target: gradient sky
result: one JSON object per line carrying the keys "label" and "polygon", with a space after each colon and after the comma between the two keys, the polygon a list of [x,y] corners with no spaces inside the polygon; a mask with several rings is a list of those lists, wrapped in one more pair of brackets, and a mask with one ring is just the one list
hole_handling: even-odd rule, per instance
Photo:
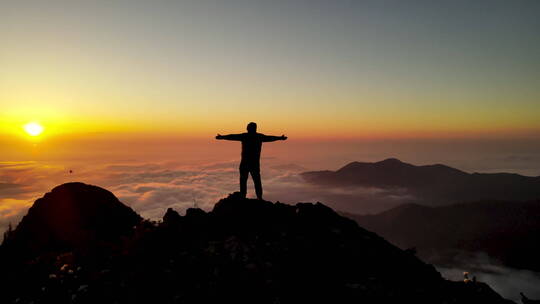
{"label": "gradient sky", "polygon": [[29,121],[41,121],[49,135],[87,134],[92,132],[162,134],[175,134],[188,137],[205,137],[221,133],[242,131],[248,121],[256,121],[268,132],[308,138],[327,137],[357,138],[408,137],[532,136],[540,130],[540,1],[502,0],[480,1],[344,1],[252,1],[2,1],[0,5],[0,134],[20,134],[20,126]]}
{"label": "gradient sky", "polygon": [[[182,211],[196,203],[206,209],[238,187],[239,143],[213,140],[216,134],[244,132],[247,122],[256,121],[262,133],[290,136],[287,141],[265,144],[262,156],[262,172],[265,198],[285,202],[321,201],[338,210],[359,213],[374,212],[411,199],[376,189],[321,189],[306,185],[297,173],[309,170],[335,170],[352,161],[378,161],[391,156],[417,165],[442,163],[470,172],[511,172],[534,176],[540,176],[540,0],[216,0],[168,1],[108,0],[0,0],[0,234],[12,223],[16,224],[35,200],[61,182],[79,181],[105,187],[146,218],[159,219],[169,207]],[[44,134],[34,138],[25,134],[22,127],[33,120],[45,126]],[[530,276],[517,279],[539,285]],[[253,196],[252,183],[248,183],[248,196]]]}

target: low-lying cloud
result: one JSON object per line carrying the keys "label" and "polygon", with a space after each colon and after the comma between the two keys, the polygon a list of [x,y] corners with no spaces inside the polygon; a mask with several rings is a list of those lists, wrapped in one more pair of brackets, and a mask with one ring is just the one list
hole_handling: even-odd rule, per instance
{"label": "low-lying cloud", "polygon": [[442,266],[437,268],[445,278],[456,281],[464,279],[464,272],[469,272],[469,279],[476,277],[477,281],[486,283],[502,296],[508,299],[521,303],[519,292],[522,292],[531,299],[540,299],[540,273],[528,270],[518,269],[503,266],[497,261],[482,253],[464,256],[459,260],[459,266],[455,267]]}
{"label": "low-lying cloud", "polygon": [[[238,161],[223,161],[193,165],[188,165],[174,162],[146,163],[86,164],[82,163],[60,164],[49,164],[37,162],[0,162],[0,229],[4,230],[9,222],[16,224],[34,200],[40,197],[57,185],[72,181],[79,181],[103,187],[111,191],[123,202],[133,208],[145,218],[160,219],[168,207],[183,212],[190,206],[210,210],[217,201],[228,194],[238,190],[239,185]],[[321,201],[337,210],[355,213],[374,213],[390,208],[413,199],[405,194],[374,188],[325,188],[308,184],[299,175],[308,169],[296,164],[284,163],[275,158],[263,159],[262,175],[265,199],[287,203]],[[254,196],[251,178],[248,182],[248,196]]]}

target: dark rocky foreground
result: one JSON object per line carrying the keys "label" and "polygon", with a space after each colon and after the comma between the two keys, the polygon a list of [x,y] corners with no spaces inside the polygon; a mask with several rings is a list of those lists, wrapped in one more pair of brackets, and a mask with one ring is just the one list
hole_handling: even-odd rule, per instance
{"label": "dark rocky foreground", "polygon": [[60,185],[37,201],[15,230],[8,233],[0,251],[0,303],[240,303],[484,303],[513,303],[503,299],[488,286],[480,282],[451,282],[443,279],[432,266],[421,261],[411,253],[399,249],[375,234],[360,227],[353,221],[341,216],[322,204],[299,203],[295,206],[241,198],[234,194],[219,201],[210,212],[190,208],[183,217],[171,209],[167,210],[162,222],[158,224],[143,220],[133,211],[119,202],[110,192],[100,188],[79,183]]}

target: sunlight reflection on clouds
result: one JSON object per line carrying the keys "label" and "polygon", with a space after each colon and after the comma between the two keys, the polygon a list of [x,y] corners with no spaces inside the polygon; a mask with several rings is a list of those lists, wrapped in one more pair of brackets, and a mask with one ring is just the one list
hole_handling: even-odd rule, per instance
{"label": "sunlight reflection on clouds", "polygon": [[[69,164],[64,165],[33,162],[0,162],[0,197],[6,202],[2,204],[4,212],[1,218],[0,229],[4,230],[9,222],[16,224],[34,200],[40,197],[57,185],[72,181],[79,181],[103,187],[112,192],[123,202],[133,208],[145,218],[158,219],[162,217],[167,208],[171,207],[182,213],[188,208],[196,206],[209,211],[217,201],[230,193],[238,190],[238,161],[223,161],[193,165],[187,165],[173,162],[153,163],[130,163],[93,165],[85,164]],[[305,168],[295,164],[284,163],[275,158],[267,158],[262,168],[263,184],[265,192],[265,199],[287,203],[321,201],[339,210],[360,213],[381,211],[411,198],[405,195],[373,188],[345,188],[326,189],[306,184],[299,175]],[[254,196],[251,179],[248,183],[248,196]],[[16,206],[7,203],[7,199],[25,203]],[[72,167],[78,168],[70,173]]]}

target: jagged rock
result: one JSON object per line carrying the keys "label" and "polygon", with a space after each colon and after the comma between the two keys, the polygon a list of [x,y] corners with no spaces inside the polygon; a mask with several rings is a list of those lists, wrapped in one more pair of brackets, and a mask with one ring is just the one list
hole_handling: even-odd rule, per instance
{"label": "jagged rock", "polygon": [[168,208],[164,216],[163,217],[163,224],[166,225],[173,225],[179,222],[181,218],[181,217],[178,212],[172,209],[173,208]]}
{"label": "jagged rock", "polygon": [[353,221],[338,214],[323,204],[300,203],[292,205],[243,198],[236,193],[218,202],[210,213],[197,209],[188,209],[183,217],[171,209],[167,210],[162,223],[158,225],[141,222],[120,250],[104,254],[100,251],[82,256],[75,250],[69,269],[84,269],[75,276],[59,274],[59,280],[49,280],[47,275],[59,268],[53,268],[48,259],[37,259],[21,268],[13,267],[5,274],[12,279],[0,285],[11,287],[0,293],[0,301],[21,298],[25,301],[70,303],[74,291],[86,286],[75,298],[78,303],[264,303],[399,303],[403,302],[426,303],[508,303],[484,283],[449,282],[443,279],[433,266],[424,263],[415,256],[394,246],[375,234],[360,227]]}
{"label": "jagged rock", "polygon": [[188,208],[186,211],[186,218],[192,218],[196,220],[197,219],[203,218],[206,216],[206,212],[204,210],[197,208]]}
{"label": "jagged rock", "polygon": [[[271,303],[271,299],[279,298],[282,303],[305,302],[332,302],[336,303],[363,302],[374,302],[383,303],[409,301],[420,303],[476,303],[484,301],[495,303],[507,303],[484,283],[468,284],[445,281],[432,266],[422,262],[411,253],[400,250],[375,234],[361,228],[353,221],[341,216],[323,204],[299,203],[294,206],[244,198],[234,193],[219,201],[209,213],[198,212],[205,225],[198,222],[186,225],[181,218],[177,221],[184,223],[178,230],[158,230],[159,239],[165,240],[181,236],[184,245],[173,249],[169,243],[158,244],[146,253],[155,256],[156,251],[174,255],[171,250],[186,252],[191,257],[189,265],[177,266],[187,272],[186,277],[193,277],[195,281],[204,273],[200,281],[190,283],[205,289],[203,301],[217,301],[218,296],[212,297],[217,291],[220,297],[233,294],[239,300]],[[186,294],[194,298],[193,290],[187,289]],[[219,282],[216,287],[205,281]]]}

